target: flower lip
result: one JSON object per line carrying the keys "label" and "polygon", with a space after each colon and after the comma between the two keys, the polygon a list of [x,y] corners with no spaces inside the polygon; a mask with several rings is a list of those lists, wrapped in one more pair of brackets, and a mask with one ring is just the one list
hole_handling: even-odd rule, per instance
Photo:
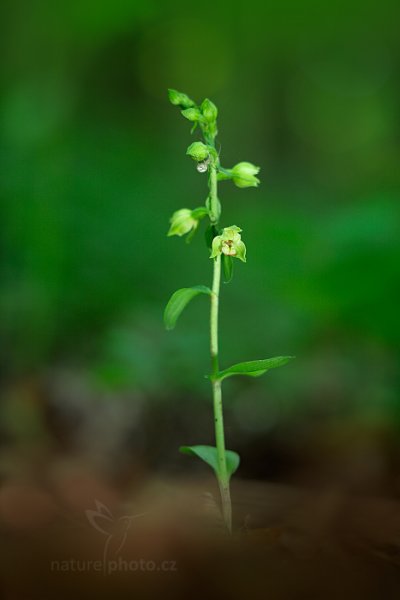
{"label": "flower lip", "polygon": [[236,249],[235,249],[233,240],[227,240],[222,242],[222,248],[221,246],[222,253],[223,253],[228,256],[235,256],[237,253]]}
{"label": "flower lip", "polygon": [[207,172],[209,163],[211,161],[207,160],[203,160],[203,161],[198,162],[197,167],[196,167],[198,172],[200,173],[204,173]]}

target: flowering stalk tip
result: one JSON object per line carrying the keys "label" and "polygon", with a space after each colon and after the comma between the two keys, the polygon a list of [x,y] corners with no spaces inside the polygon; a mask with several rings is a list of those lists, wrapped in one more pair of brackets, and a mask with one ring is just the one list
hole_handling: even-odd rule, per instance
{"label": "flowering stalk tip", "polygon": [[184,109],[190,108],[195,106],[195,102],[192,100],[185,94],[173,89],[168,89],[168,96],[170,101],[173,105],[178,106]]}

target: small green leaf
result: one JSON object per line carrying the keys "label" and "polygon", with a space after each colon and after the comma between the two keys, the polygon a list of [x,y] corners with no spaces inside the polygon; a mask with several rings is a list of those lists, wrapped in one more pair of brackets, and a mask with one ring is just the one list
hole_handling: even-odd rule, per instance
{"label": "small green leaf", "polygon": [[224,254],[222,256],[222,261],[224,277],[224,283],[228,283],[232,280],[233,274],[233,261],[231,256],[228,256]]}
{"label": "small green leaf", "polygon": [[174,292],[167,304],[164,313],[164,322],[167,330],[172,330],[175,326],[178,318],[188,303],[196,296],[201,293],[211,295],[211,291],[208,287],[201,285],[188,288],[182,288]]}
{"label": "small green leaf", "polygon": [[215,236],[217,236],[218,232],[214,224],[209,224],[205,231],[205,239],[207,247],[211,250],[212,244],[212,242]]}
{"label": "small green leaf", "polygon": [[292,356],[281,356],[267,359],[244,362],[236,364],[218,373],[218,377],[221,381],[226,378],[235,375],[245,375],[257,377],[271,369],[286,365],[286,364],[296,357]]}
{"label": "small green leaf", "polygon": [[[204,445],[197,445],[195,446],[180,446],[179,451],[184,454],[193,455],[198,457],[209,465],[214,471],[218,477],[219,473],[217,451],[216,447]],[[240,457],[235,451],[225,450],[228,476],[230,478],[235,472],[239,466],[240,462]]]}

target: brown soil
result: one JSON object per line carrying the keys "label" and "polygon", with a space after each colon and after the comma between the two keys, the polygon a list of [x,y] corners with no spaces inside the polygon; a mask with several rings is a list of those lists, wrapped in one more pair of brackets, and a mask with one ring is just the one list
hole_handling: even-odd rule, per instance
{"label": "brown soil", "polygon": [[20,600],[81,597],[157,597],[161,594],[177,598],[207,597],[232,598],[263,597],[271,599],[400,599],[400,503],[390,498],[351,496],[338,489],[303,489],[253,482],[234,481],[232,492],[234,503],[235,526],[232,537],[226,534],[220,517],[214,480],[209,479],[188,485],[180,481],[153,481],[121,495],[102,482],[87,480],[83,473],[42,484],[12,480],[4,484],[0,491],[0,521],[2,532],[1,586],[6,600]]}

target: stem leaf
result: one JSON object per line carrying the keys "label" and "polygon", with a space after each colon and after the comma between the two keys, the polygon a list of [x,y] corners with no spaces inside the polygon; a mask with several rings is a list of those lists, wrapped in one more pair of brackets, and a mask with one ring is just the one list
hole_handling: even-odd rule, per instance
{"label": "stem leaf", "polygon": [[260,376],[271,369],[286,365],[289,362],[295,358],[294,356],[279,356],[272,358],[238,363],[220,372],[217,377],[222,381],[225,378],[236,375],[245,375],[255,377]]}
{"label": "stem leaf", "polygon": [[[197,445],[195,446],[182,446],[178,449],[181,453],[198,457],[210,466],[214,471],[218,479],[219,474],[217,450],[216,447],[204,445]],[[227,450],[225,452],[228,477],[230,478],[235,472],[239,466],[240,462],[240,458],[239,454],[233,451]]]}
{"label": "stem leaf", "polygon": [[200,294],[206,294],[211,295],[211,291],[207,286],[199,285],[188,288],[182,288],[174,292],[167,304],[164,313],[164,322],[167,330],[173,330],[180,315],[188,303],[196,296]]}
{"label": "stem leaf", "polygon": [[212,244],[213,239],[218,235],[218,231],[214,224],[209,224],[205,231],[205,239],[207,247],[211,250]]}
{"label": "stem leaf", "polygon": [[233,261],[232,257],[224,254],[222,256],[222,261],[224,277],[224,283],[230,283],[233,277]]}

